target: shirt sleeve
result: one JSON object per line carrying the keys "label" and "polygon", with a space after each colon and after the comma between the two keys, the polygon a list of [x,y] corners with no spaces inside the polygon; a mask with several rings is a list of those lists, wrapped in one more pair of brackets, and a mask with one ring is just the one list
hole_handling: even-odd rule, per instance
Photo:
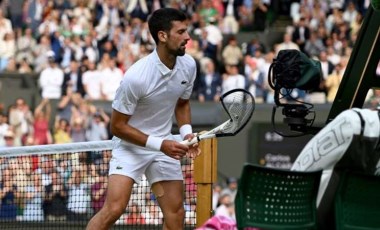
{"label": "shirt sleeve", "polygon": [[138,101],[140,97],[141,87],[133,81],[131,81],[129,77],[125,76],[120,86],[117,90],[116,93],[115,98],[112,104],[112,108],[124,114],[131,115],[133,114],[136,108],[137,104]]}
{"label": "shirt sleeve", "polygon": [[196,64],[194,59],[192,59],[193,63],[192,64],[192,68],[190,68],[190,70],[188,74],[189,76],[189,83],[188,83],[186,88],[184,92],[181,97],[181,99],[189,99],[192,93],[195,79],[196,79],[197,71]]}

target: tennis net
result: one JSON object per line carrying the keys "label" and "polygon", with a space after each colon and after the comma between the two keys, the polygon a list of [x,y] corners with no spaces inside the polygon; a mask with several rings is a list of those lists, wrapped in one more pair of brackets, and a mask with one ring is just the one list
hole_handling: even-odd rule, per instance
{"label": "tennis net", "polygon": [[[36,146],[28,146],[0,149],[0,200],[0,229],[84,229],[88,221],[102,206],[105,199],[108,176],[108,165],[111,155],[112,141],[99,141],[97,142],[85,142]],[[113,229],[162,229],[162,213],[145,177],[143,177],[140,183],[134,185],[131,199],[124,213],[116,222]],[[184,158],[181,162],[184,176],[185,196],[184,204],[186,212],[185,229],[194,229],[196,222],[196,185],[193,179],[193,163],[191,159]]]}

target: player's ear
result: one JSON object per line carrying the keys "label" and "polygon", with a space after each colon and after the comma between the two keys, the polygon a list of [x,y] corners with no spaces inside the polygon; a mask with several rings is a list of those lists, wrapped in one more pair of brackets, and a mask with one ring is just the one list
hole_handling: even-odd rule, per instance
{"label": "player's ear", "polygon": [[163,31],[159,31],[158,33],[158,37],[161,43],[162,42],[166,42],[167,40],[167,33]]}

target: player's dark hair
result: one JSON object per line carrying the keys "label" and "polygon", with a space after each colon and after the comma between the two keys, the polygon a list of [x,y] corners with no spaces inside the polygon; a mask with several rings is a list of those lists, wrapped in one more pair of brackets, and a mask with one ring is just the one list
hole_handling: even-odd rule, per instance
{"label": "player's dark hair", "polygon": [[172,8],[162,8],[153,12],[148,21],[149,29],[152,36],[157,45],[159,40],[158,37],[158,32],[161,31],[169,32],[171,30],[172,26],[172,21],[178,21],[182,22],[188,19],[188,18],[185,13],[179,10]]}

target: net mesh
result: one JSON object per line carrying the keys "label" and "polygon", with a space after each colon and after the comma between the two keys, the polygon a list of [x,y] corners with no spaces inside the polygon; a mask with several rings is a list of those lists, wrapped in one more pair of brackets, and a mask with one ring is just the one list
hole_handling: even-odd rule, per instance
{"label": "net mesh", "polygon": [[[0,200],[0,229],[84,229],[88,221],[102,206],[105,200],[107,182],[108,178],[108,164],[111,157],[112,141],[99,141],[97,142],[87,142],[38,146],[29,146],[0,149]],[[134,185],[130,201],[124,213],[116,222],[113,229],[162,229],[163,215],[144,175],[141,182]],[[184,203],[186,212],[185,223],[185,229],[194,229],[196,222],[196,185],[192,177],[193,163],[191,159],[183,159],[181,163],[184,177],[185,197]]]}

